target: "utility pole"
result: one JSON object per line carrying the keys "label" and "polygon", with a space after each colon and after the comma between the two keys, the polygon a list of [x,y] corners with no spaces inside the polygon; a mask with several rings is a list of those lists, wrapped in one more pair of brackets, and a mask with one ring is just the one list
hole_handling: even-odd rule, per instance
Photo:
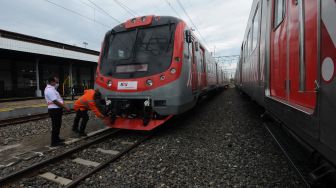
{"label": "utility pole", "polygon": [[85,49],[86,47],[88,44],[88,43],[84,41],[83,43],[84,47]]}

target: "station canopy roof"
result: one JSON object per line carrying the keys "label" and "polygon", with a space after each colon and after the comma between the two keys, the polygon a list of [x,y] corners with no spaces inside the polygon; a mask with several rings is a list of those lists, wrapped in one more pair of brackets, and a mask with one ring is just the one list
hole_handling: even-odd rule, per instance
{"label": "station canopy roof", "polygon": [[85,61],[98,63],[99,53],[100,52],[92,50],[71,45],[57,42],[40,38],[35,37],[13,32],[8,31],[0,29],[0,49],[3,49],[24,52],[59,57]]}

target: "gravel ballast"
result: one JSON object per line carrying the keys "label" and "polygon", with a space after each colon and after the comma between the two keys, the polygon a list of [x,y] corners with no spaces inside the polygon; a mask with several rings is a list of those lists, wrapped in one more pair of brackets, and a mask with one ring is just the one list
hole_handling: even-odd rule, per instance
{"label": "gravel ballast", "polygon": [[194,110],[168,121],[164,127],[160,129],[154,138],[144,143],[117,162],[102,170],[82,183],[79,187],[183,187],[187,186],[198,187],[225,187],[229,186],[238,187],[245,186],[278,187],[302,187],[300,180],[287,161],[262,124],[260,116],[263,111],[255,104],[245,97],[240,96],[239,92],[234,89],[228,89],[216,96],[208,99]]}
{"label": "gravel ballast", "polygon": [[[280,150],[264,127],[260,117],[264,111],[246,97],[242,96],[236,89],[229,89],[204,101],[196,108],[182,115],[175,117],[167,122],[164,126],[160,127],[153,138],[145,142],[118,160],[82,182],[78,187],[213,187],[244,187],[248,186],[259,187],[303,187],[299,178],[293,170]],[[142,132],[124,131],[122,134],[87,149],[70,157],[61,164],[54,164],[39,170],[40,173],[49,171],[63,177],[74,179],[91,169],[72,162],[71,160],[77,157],[84,159],[101,163],[112,156],[95,152],[97,147],[104,149],[121,151],[126,146],[119,143],[124,142],[134,142],[147,134]],[[57,184],[49,182],[39,177],[25,178],[17,184],[23,187],[62,187]],[[71,126],[72,117],[65,121],[66,127]],[[62,152],[62,147],[46,155]]]}
{"label": "gravel ballast", "polygon": [[[50,117],[45,119],[23,123],[1,127],[0,128],[0,145],[7,145],[12,144],[19,143],[24,140],[34,139],[37,135],[44,135],[48,134],[49,136],[51,129],[51,121]],[[68,115],[63,115],[62,120],[61,133],[60,133],[62,137],[62,135],[64,131],[71,128],[74,120],[75,114],[66,114]],[[90,119],[87,128],[87,129],[91,129],[90,124],[94,124],[94,122],[98,119],[91,112],[89,113]]]}

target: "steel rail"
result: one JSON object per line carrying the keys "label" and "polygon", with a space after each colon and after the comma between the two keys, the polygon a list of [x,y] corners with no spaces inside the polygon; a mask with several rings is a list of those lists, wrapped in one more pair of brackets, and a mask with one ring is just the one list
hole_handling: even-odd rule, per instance
{"label": "steel rail", "polygon": [[[5,120],[0,120],[0,127],[4,127],[6,126],[13,125],[17,124],[24,123],[32,121],[35,121],[48,118],[49,116],[49,114],[47,113],[43,113],[39,114],[35,114],[26,116],[17,117],[15,118],[3,119]],[[74,113],[74,111],[69,111],[71,112],[66,112],[62,115],[65,115]]]}
{"label": "steel rail", "polygon": [[86,174],[81,176],[65,186],[65,188],[70,188],[75,187],[81,182],[92,175],[99,171],[108,165],[112,163],[117,160],[142,143],[150,138],[154,135],[154,132],[152,132],[152,133],[146,136],[142,139],[138,141],[132,145],[127,148],[123,151],[114,156],[105,162],[96,167]]}
{"label": "steel rail", "polygon": [[304,183],[306,187],[310,188],[311,186],[298,168],[290,157],[288,153],[279,141],[272,132],[269,128],[269,126],[265,123],[263,123],[264,126],[269,133],[272,137],[283,153],[289,162],[292,167],[296,172],[299,176],[300,178]]}
{"label": "steel rail", "polygon": [[34,164],[28,167],[16,172],[10,174],[0,179],[0,187],[5,184],[10,183],[10,181],[19,179],[23,176],[29,172],[32,172],[38,169],[50,164],[58,161],[74,153],[84,149],[105,139],[121,131],[122,130],[118,129],[113,131],[111,129],[107,129],[100,134],[104,134],[103,135],[87,143],[78,146],[70,150],[63,153],[57,155],[53,157]]}

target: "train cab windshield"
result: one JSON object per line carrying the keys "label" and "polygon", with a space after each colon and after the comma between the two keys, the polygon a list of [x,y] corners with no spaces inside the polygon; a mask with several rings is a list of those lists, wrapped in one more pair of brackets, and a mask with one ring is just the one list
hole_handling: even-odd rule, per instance
{"label": "train cab windshield", "polygon": [[100,68],[100,73],[106,76],[111,76],[115,78],[134,78],[148,76],[163,72],[169,68],[171,63],[173,50],[175,28],[175,24],[168,24],[159,26],[143,28],[139,28],[129,31],[113,33],[105,39],[105,46],[102,53]]}

